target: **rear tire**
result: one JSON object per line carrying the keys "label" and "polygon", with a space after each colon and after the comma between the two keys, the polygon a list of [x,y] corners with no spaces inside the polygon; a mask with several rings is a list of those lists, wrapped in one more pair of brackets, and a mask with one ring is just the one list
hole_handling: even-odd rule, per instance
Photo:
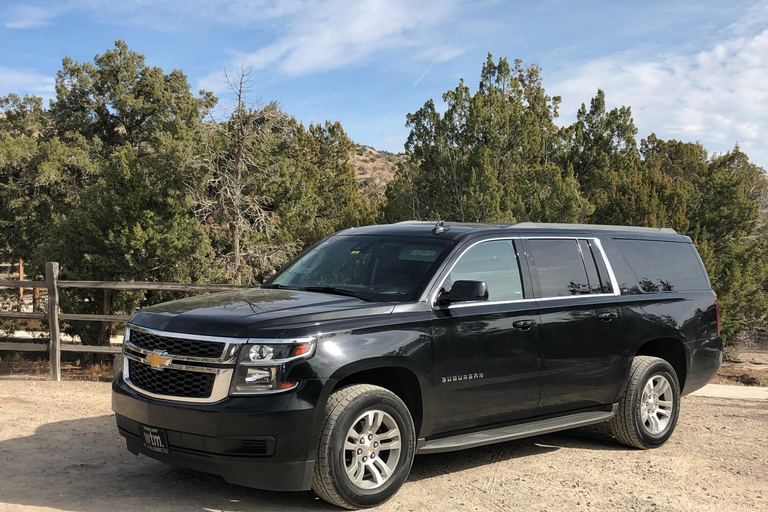
{"label": "rear tire", "polygon": [[416,439],[415,429],[410,413],[401,399],[385,388],[364,384],[346,387],[333,393],[326,404],[313,478],[312,488],[322,499],[332,504],[349,509],[365,508],[379,505],[393,496],[405,482],[409,474],[415,453]]}
{"label": "rear tire", "polygon": [[676,373],[668,362],[659,358],[647,356],[636,356],[632,363],[628,380],[620,396],[617,413],[610,421],[611,430],[618,441],[628,446],[643,449],[655,448],[665,443],[673,433],[679,416],[680,400],[680,388]]}

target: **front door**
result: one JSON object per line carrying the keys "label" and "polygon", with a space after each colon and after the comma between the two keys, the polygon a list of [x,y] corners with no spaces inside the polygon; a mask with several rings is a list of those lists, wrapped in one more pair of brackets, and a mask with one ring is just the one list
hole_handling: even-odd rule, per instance
{"label": "front door", "polygon": [[510,239],[481,241],[467,248],[455,262],[441,287],[449,291],[453,282],[460,280],[484,281],[489,289],[489,301],[452,304],[448,307],[437,307],[433,312],[433,324],[436,347],[436,373],[438,399],[435,432],[438,433],[531,417],[534,413],[539,399],[539,376],[541,363],[539,341],[539,314],[534,300],[525,300],[520,261],[514,241]]}

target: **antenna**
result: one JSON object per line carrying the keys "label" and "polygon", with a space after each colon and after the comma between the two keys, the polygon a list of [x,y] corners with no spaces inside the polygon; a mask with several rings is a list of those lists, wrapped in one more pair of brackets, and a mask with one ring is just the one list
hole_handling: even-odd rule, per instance
{"label": "antenna", "polygon": [[439,220],[436,224],[432,230],[432,234],[441,234],[446,232],[450,230],[450,226],[445,226],[443,220]]}

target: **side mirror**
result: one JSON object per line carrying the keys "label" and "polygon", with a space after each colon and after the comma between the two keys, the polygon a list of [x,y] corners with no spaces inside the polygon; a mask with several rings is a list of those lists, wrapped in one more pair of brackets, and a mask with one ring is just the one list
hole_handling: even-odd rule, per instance
{"label": "side mirror", "polygon": [[450,291],[443,291],[438,297],[438,305],[447,305],[460,302],[483,301],[488,300],[489,296],[487,284],[482,281],[459,280],[454,282]]}

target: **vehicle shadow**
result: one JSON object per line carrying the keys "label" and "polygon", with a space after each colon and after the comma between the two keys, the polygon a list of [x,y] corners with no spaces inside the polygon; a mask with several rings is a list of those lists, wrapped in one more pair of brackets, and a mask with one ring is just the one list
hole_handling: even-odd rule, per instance
{"label": "vehicle shadow", "polygon": [[495,444],[461,451],[417,456],[414,462],[411,474],[408,481],[412,482],[510,460],[536,456],[557,451],[562,448],[578,449],[624,451],[629,449],[616,441],[610,433],[606,424],[597,425]]}
{"label": "vehicle shadow", "polygon": [[[189,470],[171,467],[143,456],[136,457],[126,450],[123,438],[117,433],[113,414],[88,418],[50,423],[38,427],[33,435],[0,441],[0,510],[5,505],[30,506],[77,512],[109,510],[154,510],[162,512],[195,510],[244,512],[249,511],[286,511],[339,510],[322,501],[312,492],[279,492],[261,491],[230,484],[219,477]],[[409,482],[413,482],[512,459],[541,455],[567,447],[591,449],[624,450],[620,445],[599,431],[586,428],[563,433],[541,436],[458,452],[416,456]]]}
{"label": "vehicle shadow", "polygon": [[6,509],[5,505],[30,506],[77,512],[112,510],[192,511],[288,511],[339,510],[322,501],[311,491],[297,493],[261,491],[230,484],[219,477],[169,466],[144,456],[134,456],[126,450],[124,440],[117,432],[113,414],[88,418],[50,423],[41,426],[30,436],[0,441],[0,509]]}

